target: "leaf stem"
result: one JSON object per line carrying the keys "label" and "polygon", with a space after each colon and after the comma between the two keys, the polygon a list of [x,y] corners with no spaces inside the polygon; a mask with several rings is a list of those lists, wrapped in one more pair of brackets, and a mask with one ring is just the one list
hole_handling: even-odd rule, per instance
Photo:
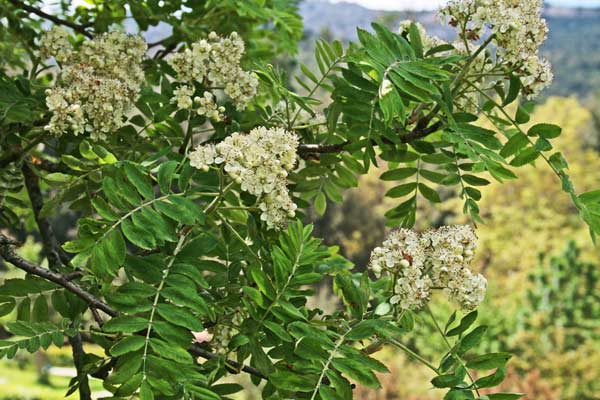
{"label": "leaf stem", "polygon": [[475,384],[475,380],[468,370],[465,363],[460,356],[453,352],[453,347],[448,341],[446,336],[441,328],[438,323],[433,313],[427,304],[426,309],[432,320],[434,324],[437,331],[438,331],[449,350],[457,361],[459,362],[464,369],[467,375],[472,383],[477,396],[481,396]]}

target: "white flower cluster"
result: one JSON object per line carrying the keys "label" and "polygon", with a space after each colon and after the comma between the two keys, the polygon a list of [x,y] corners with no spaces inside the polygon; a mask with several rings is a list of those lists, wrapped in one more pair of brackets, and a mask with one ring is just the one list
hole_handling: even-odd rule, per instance
{"label": "white flower cluster", "polygon": [[[220,88],[233,102],[238,110],[243,110],[255,95],[258,84],[258,78],[251,72],[245,71],[241,68],[240,64],[245,48],[244,43],[235,31],[228,38],[219,37],[215,32],[211,32],[207,38],[194,43],[183,51],[172,56],[168,62],[175,71],[179,81],[188,83],[199,82],[212,89]],[[201,105],[197,110],[198,114],[217,120],[221,119],[224,109],[216,105],[214,97],[210,92],[205,92],[202,97],[197,97],[193,100]],[[172,101],[181,104],[181,94],[177,94]]]}
{"label": "white flower cluster", "polygon": [[190,165],[198,169],[207,170],[211,164],[224,164],[224,169],[233,180],[240,184],[242,190],[246,191],[258,198],[261,211],[261,218],[271,228],[281,227],[287,219],[294,216],[297,207],[291,199],[286,186],[288,172],[294,168],[296,161],[296,151],[298,144],[298,139],[296,135],[288,132],[281,128],[273,128],[257,127],[248,134],[235,133],[216,145],[211,144],[201,145],[189,154]]}
{"label": "white flower cluster", "polygon": [[426,275],[424,266],[425,258],[418,234],[408,229],[401,229],[392,232],[384,242],[382,247],[375,248],[372,252],[370,262],[370,268],[378,278],[384,270],[396,278],[394,293],[390,300],[391,304],[399,304],[402,309],[408,309],[412,307],[421,307],[426,304],[430,297],[431,279]]}
{"label": "white flower cluster", "polygon": [[69,40],[69,34],[65,29],[59,26],[54,26],[40,38],[39,48],[40,54],[43,58],[48,58],[53,57],[60,63],[67,62],[73,52],[73,48]]}
{"label": "white flower cluster", "polygon": [[393,304],[399,304],[401,308],[421,307],[428,302],[432,288],[440,288],[464,309],[469,310],[476,308],[484,299],[487,285],[486,279],[480,274],[475,274],[469,269],[477,243],[476,236],[470,226],[445,226],[435,230],[430,230],[420,235],[411,230],[403,229],[392,232],[380,247],[375,248],[372,253],[369,268],[378,278],[384,272],[396,279],[393,295],[389,301]]}
{"label": "white flower cluster", "polygon": [[49,109],[53,114],[49,123],[45,129],[58,136],[70,129],[76,136],[88,131],[93,140],[105,139],[109,133],[113,132],[122,126],[125,115],[138,96],[144,76],[141,64],[148,47],[141,37],[128,35],[121,32],[106,33],[83,43],[78,51],[68,45],[68,40],[61,28],[54,28],[41,39],[41,54],[54,56],[61,64],[61,73],[54,87],[46,91],[46,102]]}
{"label": "white flower cluster", "polygon": [[549,62],[539,56],[539,48],[546,38],[548,30],[545,20],[541,18],[542,0],[450,0],[447,5],[440,10],[440,16],[451,25],[457,27],[462,39],[469,41],[477,41],[482,35],[487,27],[495,37],[494,42],[497,48],[496,56],[498,61],[514,71],[520,78],[526,94],[530,97],[534,97],[542,90],[550,84],[553,78]]}

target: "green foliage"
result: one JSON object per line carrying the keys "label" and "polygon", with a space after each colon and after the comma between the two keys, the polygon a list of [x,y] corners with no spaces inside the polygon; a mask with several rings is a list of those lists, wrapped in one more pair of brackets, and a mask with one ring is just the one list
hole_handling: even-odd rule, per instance
{"label": "green foliage", "polygon": [[[62,344],[65,335],[77,339],[82,332],[105,351],[100,355],[83,354],[73,345],[78,374],[69,387],[85,396],[88,375],[102,375],[104,386],[115,398],[218,399],[240,391],[241,387],[221,383],[231,373],[247,372],[266,398],[351,399],[355,385],[380,388],[378,375],[389,369],[370,355],[384,345],[395,346],[436,372],[431,384],[446,391],[448,399],[519,399],[516,393],[479,394],[479,389],[495,387],[503,381],[510,354],[497,351],[475,354],[489,327],[475,324],[475,311],[456,322],[454,313],[443,330],[430,310],[426,309],[446,347],[438,367],[403,343],[404,336],[420,321],[426,310],[406,310],[387,301],[395,292],[395,277],[372,278],[313,236],[313,226],[295,217],[293,208],[283,210],[291,220],[273,230],[267,208],[282,197],[269,185],[272,176],[261,177],[266,200],[247,188],[257,178],[234,175],[239,166],[221,154],[199,169],[193,142],[217,146],[232,135],[258,127],[283,128],[296,135],[299,143],[289,178],[290,201],[304,210],[314,203],[316,213],[325,214],[328,200],[342,202],[344,190],[358,185],[358,177],[383,160],[389,167],[380,180],[395,182],[386,195],[401,202],[386,213],[388,225],[413,227],[420,205],[446,201],[440,186],[456,188],[466,214],[479,221],[480,188],[489,185],[488,175],[500,182],[516,178],[511,169],[545,158],[594,234],[600,231],[597,190],[577,195],[566,171],[566,162],[549,141],[562,134],[559,126],[538,123],[525,132],[530,110],[526,103],[519,105],[514,119],[505,106],[515,101],[523,89],[514,77],[498,81],[492,90],[478,89],[487,100],[481,111],[496,125],[496,131],[481,126],[476,115],[461,110],[456,103],[461,91],[473,84],[467,76],[474,59],[486,50],[487,41],[473,54],[461,55],[446,49],[426,49],[415,24],[402,36],[374,23],[374,33],[358,30],[359,43],[317,42],[315,55],[318,73],[303,65],[298,82],[306,92],[300,95],[288,87],[286,74],[276,67],[259,62],[260,91],[246,111],[229,99],[218,103],[222,118],[213,118],[179,105],[183,85],[173,84],[177,73],[162,57],[215,31],[227,33],[237,29],[249,48],[247,65],[293,50],[302,30],[293,1],[235,1],[205,2],[106,2],[51,19],[74,30],[74,41],[106,31],[132,17],[141,33],[164,21],[174,31],[154,47],[163,47],[144,61],[144,82],[119,130],[104,135],[73,134],[70,122],[60,136],[51,138],[43,127],[61,111],[45,93],[54,78],[37,54],[38,23],[11,1],[9,21],[11,33],[23,32],[24,46],[31,55],[21,73],[0,76],[1,175],[1,216],[10,233],[38,230],[49,267],[35,265],[14,252],[16,241],[0,234],[0,256],[29,275],[4,281],[0,287],[0,313],[12,321],[5,324],[12,337],[0,343],[0,356],[14,357],[18,349],[34,351]],[[328,313],[309,303],[316,284],[330,285],[340,306]],[[52,219],[64,219],[72,230],[66,242],[53,233]],[[205,78],[186,87],[196,95],[230,88],[210,87]],[[316,98],[322,90],[332,95],[330,104]],[[490,374],[477,378],[470,372],[491,370]],[[270,154],[241,154],[259,159]],[[68,108],[75,118],[78,107]]]}

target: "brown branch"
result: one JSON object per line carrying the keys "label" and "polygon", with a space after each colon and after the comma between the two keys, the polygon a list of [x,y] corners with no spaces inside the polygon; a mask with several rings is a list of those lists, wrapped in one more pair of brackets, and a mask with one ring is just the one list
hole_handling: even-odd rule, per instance
{"label": "brown branch", "polygon": [[[310,155],[329,153],[338,153],[344,151],[346,147],[353,143],[349,141],[343,141],[345,142],[334,144],[302,144],[298,146],[297,151],[301,158],[307,159],[314,158]],[[442,121],[438,121],[430,126],[420,126],[425,125],[429,122],[420,123],[411,131],[400,137],[400,141],[405,144],[407,144],[415,140],[421,139],[439,130],[443,125]],[[392,144],[394,143],[386,138],[382,138],[383,143]],[[377,142],[371,142],[375,145]]]}
{"label": "brown branch", "polygon": [[60,172],[63,173],[67,173],[71,171],[66,165],[52,162],[45,159],[35,158],[36,159],[31,161],[39,168],[45,171],[52,173]]}
{"label": "brown branch", "polygon": [[21,169],[23,174],[25,184],[31,203],[33,212],[42,240],[45,255],[48,258],[50,269],[57,270],[61,264],[68,265],[70,261],[68,257],[59,246],[53,231],[53,229],[48,220],[41,216],[41,211],[43,207],[43,198],[39,184],[39,179],[27,162],[24,162]]}
{"label": "brown branch", "polygon": [[352,142],[346,141],[341,143],[335,144],[325,144],[321,145],[317,144],[302,144],[298,146],[297,151],[301,157],[305,155],[312,154],[333,153],[337,153],[343,151],[345,147],[349,145]]}
{"label": "brown branch", "polygon": [[69,337],[75,368],[77,372],[78,384],[80,400],[91,400],[91,392],[89,384],[89,380],[86,372],[85,371],[85,365],[84,360],[86,356],[83,345],[81,334],[79,332],[74,335]]}
{"label": "brown branch", "polygon": [[417,126],[414,130],[401,137],[401,142],[407,144],[415,140],[421,139],[439,130],[443,125],[442,121],[439,121],[428,127],[422,127]]}
{"label": "brown branch", "polygon": [[75,31],[91,39],[93,36],[90,32],[86,31],[85,26],[66,20],[60,18],[53,15],[47,13],[39,9],[29,5],[19,0],[9,0],[13,5],[23,10],[36,15],[42,18],[53,22],[56,24],[65,26],[69,27]]}
{"label": "brown branch", "polygon": [[117,316],[118,312],[102,301],[76,284],[68,280],[61,274],[41,267],[19,256],[13,249],[14,241],[0,233],[0,256],[18,268],[26,272],[40,277],[57,284],[68,290],[87,302],[90,306],[100,310],[113,317]]}
{"label": "brown branch", "polygon": [[[237,371],[241,371],[240,370],[258,377],[264,380],[268,380],[267,376],[257,369],[237,362],[233,360],[227,359],[225,364],[233,368]],[[194,345],[189,351],[192,355],[197,357],[201,357],[205,359],[209,359],[220,358],[221,356],[217,354],[212,353],[202,348],[198,345]]]}

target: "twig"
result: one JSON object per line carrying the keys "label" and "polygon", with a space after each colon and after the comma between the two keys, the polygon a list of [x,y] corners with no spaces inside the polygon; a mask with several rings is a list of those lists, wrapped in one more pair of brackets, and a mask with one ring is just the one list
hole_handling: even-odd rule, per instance
{"label": "twig", "polygon": [[[297,151],[301,158],[310,158],[310,154],[338,153],[345,150],[346,147],[353,143],[349,141],[345,141],[337,144],[302,144],[298,146]],[[415,140],[421,139],[439,130],[443,125],[443,121],[439,121],[431,125],[419,128],[419,125],[413,130],[400,137],[400,142],[406,144],[410,143]],[[393,142],[386,138],[382,138],[382,141],[387,144],[393,144]],[[374,145],[378,143],[372,141]]]}
{"label": "twig", "polygon": [[[257,369],[237,362],[233,360],[227,359],[226,364],[234,368],[238,371],[243,371],[247,373],[251,374],[265,380],[269,380],[267,376]],[[215,354],[203,349],[199,345],[195,345],[189,350],[192,355],[197,357],[201,357],[205,359],[210,359],[219,358],[222,356]]]}
{"label": "twig", "polygon": [[26,4],[24,2],[17,0],[9,0],[13,5],[23,10],[27,11],[47,20],[54,22],[56,24],[65,26],[69,27],[75,31],[91,39],[93,36],[92,34],[85,30],[85,26],[66,20],[60,18],[53,15],[47,13],[39,9]]}

